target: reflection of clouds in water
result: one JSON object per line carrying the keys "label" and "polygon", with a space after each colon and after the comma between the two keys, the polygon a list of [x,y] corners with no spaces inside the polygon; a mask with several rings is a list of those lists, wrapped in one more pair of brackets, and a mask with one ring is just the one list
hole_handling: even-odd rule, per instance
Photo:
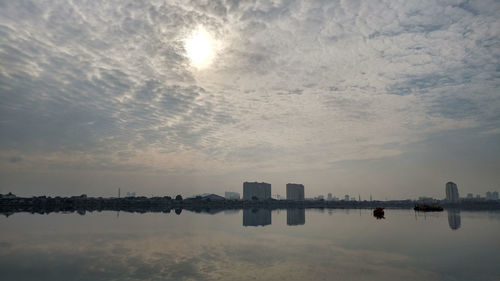
{"label": "reflection of clouds in water", "polygon": [[418,277],[427,280],[433,279],[433,274],[418,269],[412,265],[412,260],[402,255],[373,251],[344,249],[333,245],[330,241],[295,238],[278,234],[265,234],[241,238],[217,232],[216,235],[158,236],[151,236],[144,239],[125,239],[117,241],[104,235],[98,244],[91,240],[83,241],[57,241],[41,246],[35,241],[31,241],[26,244],[12,244],[5,247],[0,258],[0,269],[7,280],[31,280],[35,277],[39,280],[65,280],[77,278],[84,280],[136,280],[140,279],[159,280],[275,280],[283,279],[294,280],[322,280],[322,278],[343,280],[368,278],[372,280],[406,280]]}
{"label": "reflection of clouds in water", "polygon": [[486,218],[490,220],[500,220],[500,211],[498,210],[490,210],[486,211],[469,211],[465,213],[462,213],[463,218],[468,219],[482,219]]}

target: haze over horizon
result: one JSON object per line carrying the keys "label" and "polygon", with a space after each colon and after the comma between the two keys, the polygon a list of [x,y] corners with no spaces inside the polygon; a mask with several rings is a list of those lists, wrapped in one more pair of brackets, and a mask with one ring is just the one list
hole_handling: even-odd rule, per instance
{"label": "haze over horizon", "polygon": [[16,1],[0,0],[0,193],[12,192],[19,195],[64,195],[115,196],[118,188],[148,196],[205,193],[241,192],[243,181],[265,181],[272,184],[272,193],[285,195],[285,183],[304,183],[307,198],[330,192],[339,197],[347,194],[378,199],[415,198],[419,196],[443,198],[446,181],[456,182],[461,196],[500,189],[500,2],[496,1],[299,1]]}

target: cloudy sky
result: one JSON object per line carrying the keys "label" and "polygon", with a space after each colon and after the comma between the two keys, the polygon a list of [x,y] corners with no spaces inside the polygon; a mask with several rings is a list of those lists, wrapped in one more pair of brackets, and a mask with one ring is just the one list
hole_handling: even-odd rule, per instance
{"label": "cloudy sky", "polygon": [[49,194],[115,196],[117,188],[146,195],[192,194],[202,192],[241,191],[242,181],[267,181],[273,184],[273,194],[284,194],[286,182],[300,182],[306,184],[306,197],[321,194],[373,196],[380,199],[412,198],[424,195],[444,197],[444,183],[450,180],[457,182],[462,195],[500,189],[500,1],[122,1],[90,1],[0,0],[0,193],[11,191],[21,195]]}

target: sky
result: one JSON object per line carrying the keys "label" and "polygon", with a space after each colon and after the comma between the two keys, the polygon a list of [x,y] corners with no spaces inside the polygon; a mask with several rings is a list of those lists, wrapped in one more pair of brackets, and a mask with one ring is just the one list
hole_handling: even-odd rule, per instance
{"label": "sky", "polygon": [[286,182],[304,183],[307,197],[330,193],[337,197],[348,195],[379,199],[416,198],[420,196],[443,198],[446,181],[455,181],[462,196],[500,189],[500,1],[236,1],[93,1],[0,0],[0,193],[12,192],[19,195],[63,195],[116,196],[118,190],[145,195],[189,195],[207,192],[242,191],[242,181],[265,181],[272,184],[272,193],[284,195]]}

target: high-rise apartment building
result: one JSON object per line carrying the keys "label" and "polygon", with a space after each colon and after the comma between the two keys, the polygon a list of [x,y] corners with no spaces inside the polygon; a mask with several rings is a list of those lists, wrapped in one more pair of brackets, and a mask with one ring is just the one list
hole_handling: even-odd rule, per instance
{"label": "high-rise apartment building", "polygon": [[448,182],[447,184],[446,182],[446,190],[445,188],[446,194],[446,200],[450,202],[459,202],[459,197],[458,188],[456,184],[452,182]]}
{"label": "high-rise apartment building", "polygon": [[243,200],[251,200],[255,198],[256,199],[262,200],[271,198],[271,184],[263,182],[259,183],[260,182],[244,182],[243,185]]}
{"label": "high-rise apartment building", "polygon": [[286,186],[286,199],[289,200],[304,200],[304,194],[305,194],[304,190],[304,186],[305,185],[301,184],[288,183]]}

